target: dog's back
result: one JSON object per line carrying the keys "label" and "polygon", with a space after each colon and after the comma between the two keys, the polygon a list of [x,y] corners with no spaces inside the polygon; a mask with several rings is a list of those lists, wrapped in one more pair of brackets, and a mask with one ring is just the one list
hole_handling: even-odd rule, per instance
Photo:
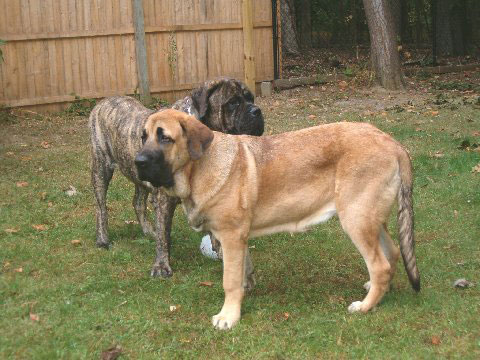
{"label": "dog's back", "polygon": [[144,107],[141,103],[131,97],[121,96],[114,96],[103,100],[95,106],[90,115],[89,122],[89,126],[91,131],[92,157],[101,157],[106,160],[106,166],[113,166],[118,165],[123,174],[133,181],[138,182],[135,170],[133,154],[137,153],[141,146],[141,134],[145,123],[148,117],[153,111]]}

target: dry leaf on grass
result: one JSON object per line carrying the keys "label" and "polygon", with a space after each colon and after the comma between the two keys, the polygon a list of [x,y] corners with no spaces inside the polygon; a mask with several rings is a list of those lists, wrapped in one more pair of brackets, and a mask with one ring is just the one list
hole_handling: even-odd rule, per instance
{"label": "dry leaf on grass", "polygon": [[22,273],[23,272],[23,268],[21,267],[13,270],[18,273]]}
{"label": "dry leaf on grass", "polygon": [[9,234],[13,233],[16,233],[20,230],[16,228],[8,228],[4,230],[6,233],[11,233]]}
{"label": "dry leaf on grass", "polygon": [[440,152],[442,151],[437,151],[433,156],[433,157],[438,158],[443,158],[445,156],[444,153]]}
{"label": "dry leaf on grass", "polygon": [[44,231],[48,229],[48,226],[44,224],[38,224],[36,225],[32,225],[33,228],[38,231]]}
{"label": "dry leaf on grass", "polygon": [[431,339],[431,343],[434,345],[438,345],[442,342],[441,341],[440,337],[436,336],[432,336]]}
{"label": "dry leaf on grass", "polygon": [[39,316],[36,314],[30,313],[29,315],[31,320],[33,321],[37,321],[38,323],[39,319]]}
{"label": "dry leaf on grass", "polygon": [[124,223],[129,225],[132,224],[136,225],[139,224],[137,220],[125,220]]}
{"label": "dry leaf on grass", "polygon": [[102,360],[114,360],[118,358],[121,354],[122,352],[122,348],[118,345],[116,345],[102,352],[101,357]]}
{"label": "dry leaf on grass", "polygon": [[74,186],[70,185],[68,189],[65,190],[66,195],[72,197],[70,196],[74,196],[78,194],[78,192],[76,188]]}
{"label": "dry leaf on grass", "polygon": [[8,151],[10,152],[6,152],[6,155],[9,156],[13,156],[14,154],[15,153]]}
{"label": "dry leaf on grass", "polygon": [[46,192],[42,192],[41,194],[40,192],[40,198],[42,201],[46,200],[47,194]]}
{"label": "dry leaf on grass", "polygon": [[474,285],[473,283],[463,278],[459,279],[457,279],[453,284],[454,287],[459,288],[465,289],[466,288],[473,287]]}
{"label": "dry leaf on grass", "polygon": [[79,240],[75,239],[77,240],[73,240],[72,239],[71,244],[76,246],[81,245],[81,240]]}
{"label": "dry leaf on grass", "polygon": [[480,163],[476,165],[477,166],[472,167],[472,173],[480,173]]}
{"label": "dry leaf on grass", "polygon": [[16,185],[18,187],[26,187],[28,186],[28,182],[24,181],[19,181],[21,182],[17,182]]}
{"label": "dry leaf on grass", "polygon": [[174,312],[179,310],[181,306],[179,305],[171,305],[169,308],[170,312]]}
{"label": "dry leaf on grass", "polygon": [[205,282],[200,282],[199,285],[202,286],[210,287],[213,286],[213,282],[207,281],[203,281]]}
{"label": "dry leaf on grass", "polygon": [[312,114],[307,117],[310,119],[315,119],[316,117],[316,116]]}
{"label": "dry leaf on grass", "polygon": [[46,149],[50,148],[50,144],[46,141],[44,141],[40,144],[42,148]]}

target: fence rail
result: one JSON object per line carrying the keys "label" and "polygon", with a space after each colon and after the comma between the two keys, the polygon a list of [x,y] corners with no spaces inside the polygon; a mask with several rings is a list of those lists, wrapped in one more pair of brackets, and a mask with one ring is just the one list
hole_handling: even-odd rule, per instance
{"label": "fence rail", "polygon": [[[139,85],[135,44],[132,0],[0,0],[0,39],[8,41],[2,48],[5,60],[0,66],[0,104],[11,107],[65,103],[74,100],[75,96],[96,98],[118,94],[132,94],[138,91]],[[208,79],[220,76],[229,76],[245,80],[244,27],[242,8],[242,0],[143,0],[145,40],[150,93],[158,93],[170,100],[176,97],[176,92],[188,90]],[[256,82],[273,80],[273,60],[271,0],[252,0],[253,32],[253,57]]]}

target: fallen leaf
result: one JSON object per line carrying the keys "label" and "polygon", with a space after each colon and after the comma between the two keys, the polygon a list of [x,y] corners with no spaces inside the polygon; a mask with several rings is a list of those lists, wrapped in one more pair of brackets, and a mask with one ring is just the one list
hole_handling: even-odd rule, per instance
{"label": "fallen leaf", "polygon": [[181,306],[179,305],[171,305],[169,308],[170,312],[174,312],[179,310]]}
{"label": "fallen leaf", "polygon": [[315,119],[316,117],[316,116],[312,114],[307,117],[310,119]]}
{"label": "fallen leaf", "polygon": [[214,285],[213,284],[211,281],[203,281],[205,282],[200,282],[199,285],[204,286],[210,287]]}
{"label": "fallen leaf", "polygon": [[19,159],[22,161],[28,161],[32,160],[32,157],[30,156],[23,156]]}
{"label": "fallen leaf", "polygon": [[118,358],[120,356],[122,352],[122,348],[118,345],[114,345],[114,346],[102,352],[101,357],[102,360],[114,360]]}
{"label": "fallen leaf", "polygon": [[438,151],[432,156],[438,158],[443,158],[445,156],[444,153],[440,152],[442,151]]}
{"label": "fallen leaf", "polygon": [[431,343],[434,345],[438,345],[442,342],[441,341],[440,337],[436,336],[432,336],[431,339]]}
{"label": "fallen leaf", "polygon": [[26,187],[28,186],[28,182],[22,181],[18,182],[16,184],[17,187]]}
{"label": "fallen leaf", "polygon": [[48,204],[48,207],[52,207],[53,206],[53,202],[49,201],[51,202],[48,202],[47,206]]}
{"label": "fallen leaf", "polygon": [[46,149],[50,148],[50,144],[46,141],[44,141],[40,144],[42,148]]}
{"label": "fallen leaf", "polygon": [[22,273],[23,271],[23,267],[18,268],[13,270],[18,273]]}
{"label": "fallen leaf", "polygon": [[440,113],[437,111],[432,111],[429,113],[433,116],[436,116]]}
{"label": "fallen leaf", "polygon": [[472,167],[472,173],[480,173],[480,163],[476,165],[477,166]]}
{"label": "fallen leaf", "polygon": [[125,224],[138,224],[138,221],[136,220],[125,220],[125,222],[124,220]]}
{"label": "fallen leaf", "polygon": [[8,228],[4,230],[6,233],[11,233],[9,234],[13,233],[17,233],[19,230],[15,228]]}
{"label": "fallen leaf", "polygon": [[475,285],[473,283],[463,278],[456,280],[453,284],[454,287],[459,288],[463,288],[461,289],[472,287]]}
{"label": "fallen leaf", "polygon": [[15,155],[13,154],[15,153],[8,151],[10,152],[6,152],[6,155],[11,156]]}
{"label": "fallen leaf", "polygon": [[42,201],[46,200],[47,193],[46,192],[42,192],[41,194],[40,192],[40,198]]}
{"label": "fallen leaf", "polygon": [[458,216],[458,211],[456,210],[454,210],[454,217],[457,218]]}
{"label": "fallen leaf", "polygon": [[33,321],[37,321],[38,323],[39,319],[39,316],[36,314],[30,313],[29,315],[31,320]]}
{"label": "fallen leaf", "polygon": [[480,131],[473,131],[472,134],[472,136],[480,136]]}
{"label": "fallen leaf", "polygon": [[339,82],[338,85],[340,88],[344,89],[349,86],[348,85],[348,83],[347,82],[342,80],[342,81]]}
{"label": "fallen leaf", "polygon": [[39,231],[44,231],[48,229],[47,225],[43,224],[40,224],[36,225],[32,225],[33,228]]}
{"label": "fallen leaf", "polygon": [[78,194],[78,192],[76,188],[74,186],[70,185],[68,189],[65,190],[66,195],[72,197],[70,196],[74,196]]}
{"label": "fallen leaf", "polygon": [[291,315],[287,312],[284,312],[283,314],[283,318],[286,320],[288,320],[290,316]]}
{"label": "fallen leaf", "polygon": [[81,245],[81,240],[80,240],[74,239],[76,240],[72,240],[71,243],[71,244],[76,246]]}
{"label": "fallen leaf", "polygon": [[10,265],[10,261],[9,263],[8,261],[4,263],[3,266],[4,268],[8,268]]}

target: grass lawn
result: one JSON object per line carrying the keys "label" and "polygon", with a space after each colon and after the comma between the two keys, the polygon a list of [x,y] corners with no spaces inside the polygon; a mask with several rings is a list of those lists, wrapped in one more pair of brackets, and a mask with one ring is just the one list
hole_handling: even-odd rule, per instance
{"label": "grass lawn", "polygon": [[[335,219],[302,234],[279,234],[250,240],[250,245],[257,276],[257,287],[244,299],[242,320],[233,330],[224,332],[214,330],[209,319],[220,310],[223,300],[221,263],[202,256],[198,248],[202,235],[189,229],[179,206],[174,220],[171,263],[175,273],[171,279],[151,279],[149,274],[155,253],[153,239],[143,235],[138,225],[130,223],[135,217],[132,205],[133,187],[122,175],[115,174],[108,196],[110,238],[115,245],[108,251],[95,248],[94,199],[90,184],[87,119],[68,115],[42,117],[24,111],[16,119],[2,120],[0,142],[0,359],[99,358],[102,352],[116,344],[122,348],[121,358],[164,359],[182,358],[237,359],[387,358],[422,359],[447,358],[480,359],[480,174],[471,171],[480,161],[480,110],[477,91],[435,90],[436,84],[451,80],[439,77],[422,80],[411,79],[409,92],[388,94],[369,89],[341,88],[334,84],[289,90],[258,101],[266,116],[267,134],[335,121],[368,121],[391,134],[410,150],[415,170],[416,253],[422,280],[422,290],[418,295],[412,290],[401,263],[390,290],[377,310],[365,315],[348,314],[347,306],[365,295],[362,285],[367,279],[367,271],[362,259]],[[453,288],[452,283],[460,277],[473,282],[475,286],[465,289]],[[392,234],[396,234],[396,216],[392,216],[390,227]],[[72,185],[78,194],[70,197],[64,192]],[[480,79],[477,72],[469,79],[478,86]],[[211,281],[214,286],[200,286],[203,281]]]}

